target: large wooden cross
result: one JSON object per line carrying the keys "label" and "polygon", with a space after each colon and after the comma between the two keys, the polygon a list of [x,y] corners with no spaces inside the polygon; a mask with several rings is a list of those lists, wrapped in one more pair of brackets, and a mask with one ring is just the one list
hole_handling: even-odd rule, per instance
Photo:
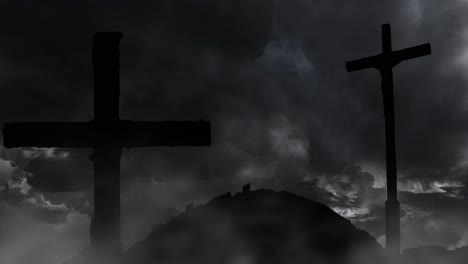
{"label": "large wooden cross", "polygon": [[400,206],[397,195],[397,166],[396,157],[395,134],[394,102],[393,89],[393,67],[403,61],[431,54],[431,47],[429,43],[392,52],[391,29],[389,23],[382,25],[382,53],[374,56],[364,58],[346,63],[347,72],[349,72],[371,68],[375,68],[379,70],[382,78],[381,85],[383,96],[385,123],[386,147],[386,163],[387,185],[386,218],[386,247],[391,254],[400,254]]}
{"label": "large wooden cross", "polygon": [[160,146],[207,146],[211,144],[210,123],[206,121],[186,121],[136,122],[119,119],[119,43],[122,33],[118,32],[95,33],[93,47],[94,87],[94,120],[87,122],[62,122],[6,123],[3,129],[4,143],[6,148],[19,147],[53,147],[76,148],[93,148],[94,152],[91,156],[94,166],[94,215],[90,229],[91,241],[94,246],[101,246],[116,249],[121,249],[120,232],[120,170],[121,148]]}

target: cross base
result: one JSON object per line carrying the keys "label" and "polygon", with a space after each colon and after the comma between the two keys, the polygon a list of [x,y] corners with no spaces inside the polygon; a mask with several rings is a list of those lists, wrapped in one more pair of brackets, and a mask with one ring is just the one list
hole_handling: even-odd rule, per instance
{"label": "cross base", "polygon": [[385,202],[386,212],[386,249],[387,253],[393,256],[396,256],[400,254],[400,202],[397,200],[389,200]]}
{"label": "cross base", "polygon": [[71,259],[65,262],[64,264],[114,264],[121,263],[124,256],[122,248],[119,242],[119,245],[115,244],[94,244],[88,248],[87,248]]}

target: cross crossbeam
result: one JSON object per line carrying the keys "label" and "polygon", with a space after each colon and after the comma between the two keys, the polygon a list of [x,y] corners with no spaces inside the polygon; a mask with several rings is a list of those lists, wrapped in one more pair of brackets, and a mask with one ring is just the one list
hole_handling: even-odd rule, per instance
{"label": "cross crossbeam", "polygon": [[[424,44],[413,47],[404,49],[403,50],[393,51],[390,58],[392,60],[388,64],[394,67],[403,61],[413,59],[427,55],[431,54],[431,47],[429,43]],[[383,62],[386,61],[383,54],[367,57],[358,60],[352,61],[346,63],[346,68],[348,72],[351,72],[365,69],[372,68],[380,69],[384,67]]]}
{"label": "cross crossbeam", "polygon": [[210,145],[210,123],[206,121],[168,121],[152,122],[121,120],[120,121],[101,124],[97,122],[40,122],[18,123],[8,123],[4,125],[3,132],[4,137],[8,139],[4,142],[6,148],[29,147],[92,148],[98,146],[119,146],[123,148],[167,146],[205,146]]}

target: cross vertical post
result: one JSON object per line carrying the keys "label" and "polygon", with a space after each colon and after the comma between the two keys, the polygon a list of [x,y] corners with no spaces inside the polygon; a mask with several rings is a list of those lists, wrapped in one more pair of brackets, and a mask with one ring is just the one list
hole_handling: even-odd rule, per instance
{"label": "cross vertical post", "polygon": [[112,124],[119,121],[119,103],[120,83],[119,72],[120,68],[119,61],[119,44],[120,40],[123,35],[121,32],[107,32],[106,34],[98,33],[94,35],[92,58],[94,77],[94,120],[96,132],[96,140],[93,153],[90,158],[94,165],[94,205],[95,209],[90,228],[90,236],[92,244],[97,245],[104,245],[111,249],[122,250],[121,240],[120,242],[121,230],[120,185],[120,170],[121,148],[118,143],[118,139],[114,139],[113,134],[106,133],[107,128],[112,127]]}
{"label": "cross vertical post", "polygon": [[387,189],[386,214],[385,226],[386,228],[386,247],[389,254],[394,255],[399,255],[401,250],[400,225],[400,204],[398,200],[397,183],[397,163],[396,154],[395,131],[394,100],[393,68],[402,61],[411,59],[431,54],[431,47],[429,43],[397,51],[392,51],[391,29],[389,24],[382,25],[382,53],[377,55],[345,63],[348,72],[371,68],[375,68],[379,70],[381,77],[381,87],[383,98],[385,125],[386,159]]}
{"label": "cross vertical post", "polygon": [[389,23],[382,26],[382,48],[384,60],[385,61],[379,69],[381,76],[381,88],[383,96],[385,123],[386,157],[387,191],[387,200],[385,205],[386,215],[385,226],[386,224],[386,247],[391,254],[399,253],[401,248],[400,219],[400,205],[398,200],[397,187],[397,168],[395,134],[394,96],[393,70],[392,59],[392,48],[391,31]]}

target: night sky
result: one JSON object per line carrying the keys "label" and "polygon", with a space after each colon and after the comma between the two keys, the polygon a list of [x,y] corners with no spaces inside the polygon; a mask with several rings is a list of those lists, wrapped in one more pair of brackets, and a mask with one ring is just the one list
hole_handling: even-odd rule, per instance
{"label": "night sky", "polygon": [[[123,31],[124,37],[121,41],[121,88],[120,111],[122,119],[153,121],[166,120],[210,120],[212,124],[212,147],[143,148],[124,150],[121,160],[123,240],[126,247],[144,238],[156,224],[162,223],[182,210],[189,203],[200,204],[223,192],[238,192],[245,183],[251,183],[253,189],[266,188],[289,191],[324,203],[384,243],[385,157],[383,108],[379,72],[371,69],[352,73],[346,73],[345,62],[381,52],[381,23],[391,23],[394,50],[431,42],[432,55],[401,63],[394,69],[395,83],[396,135],[400,202],[402,206],[402,247],[407,248],[430,244],[453,248],[468,245],[468,77],[468,1],[412,0],[319,0],[246,0],[228,1],[202,0],[156,1],[124,3],[120,1],[0,1],[0,122],[55,121],[90,121],[93,117],[93,81],[91,57],[92,37],[95,31]],[[89,244],[89,227],[93,206],[91,149],[45,149],[33,148],[7,149],[0,147],[0,263],[54,263],[75,254]]]}

